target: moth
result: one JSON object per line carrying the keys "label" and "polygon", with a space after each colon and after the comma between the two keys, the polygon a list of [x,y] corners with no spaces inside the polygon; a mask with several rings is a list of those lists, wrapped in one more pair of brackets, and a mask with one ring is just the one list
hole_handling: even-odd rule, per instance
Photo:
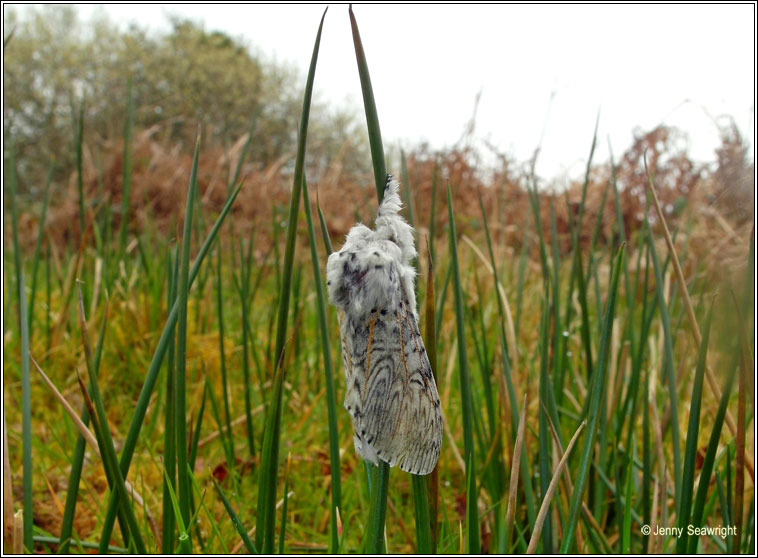
{"label": "moth", "polygon": [[327,287],[330,300],[339,310],[343,360],[347,385],[344,406],[352,418],[355,449],[362,458],[376,465],[380,460],[414,474],[427,475],[434,469],[440,453],[442,434],[442,420],[439,395],[419,329],[414,286],[415,269],[410,263],[416,255],[412,228],[400,214],[401,205],[398,182],[388,175],[383,199],[379,207],[374,230],[360,223],[352,227],[342,248],[329,256],[326,269]]}

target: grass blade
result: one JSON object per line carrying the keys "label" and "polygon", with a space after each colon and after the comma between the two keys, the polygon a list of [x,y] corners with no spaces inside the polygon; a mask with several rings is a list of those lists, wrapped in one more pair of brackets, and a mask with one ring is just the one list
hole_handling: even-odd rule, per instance
{"label": "grass blade", "polygon": [[457,249],[457,240],[450,185],[448,184],[447,192],[449,223],[449,238],[450,250],[453,273],[453,281],[458,342],[458,360],[462,407],[465,457],[467,470],[466,474],[468,479],[467,488],[467,552],[471,554],[478,554],[480,550],[479,527],[477,503],[473,431],[473,403],[466,351],[465,326],[464,312],[461,281]]}
{"label": "grass blade", "polygon": [[604,389],[611,334],[614,319],[621,263],[623,259],[625,245],[623,243],[615,259],[603,321],[602,332],[598,362],[593,374],[590,393],[587,395],[590,399],[589,411],[587,417],[588,433],[580,456],[580,460],[576,475],[576,482],[572,496],[566,526],[563,532],[563,538],[559,552],[564,554],[569,552],[575,542],[574,537],[579,516],[581,512],[581,505],[588,475],[591,464],[598,419],[601,411],[600,402]]}
{"label": "grass blade", "polygon": [[[731,552],[738,554],[742,551],[740,547],[743,533],[744,493],[745,473],[745,445],[746,411],[746,378],[748,373],[747,364],[744,354],[740,357],[738,392],[738,415],[736,445],[735,482],[735,488],[734,511],[733,515],[736,532],[733,538]],[[708,332],[707,328],[704,337],[704,343],[707,343]]]}
{"label": "grass blade", "polygon": [[288,457],[285,472],[285,481],[283,502],[281,516],[281,521],[279,537],[278,552],[280,555],[284,554],[284,544],[286,529],[287,505],[289,497],[289,483],[290,461],[290,454]]}
{"label": "grass blade", "polygon": [[[434,314],[434,260],[432,256],[431,246],[427,242],[427,256],[428,260],[426,283],[426,310],[424,332],[424,343],[435,383],[440,382],[437,378],[437,332],[435,328],[436,321]],[[439,464],[434,467],[428,478],[427,484],[429,507],[429,519],[431,530],[431,544],[430,553],[436,553],[439,536],[439,525],[437,521],[437,510],[439,506]]]}
{"label": "grass blade", "polygon": [[317,310],[319,327],[324,363],[324,369],[326,389],[329,435],[331,486],[331,505],[330,509],[331,521],[330,525],[329,552],[336,553],[338,548],[337,515],[342,508],[339,447],[339,434],[337,422],[337,406],[332,358],[330,347],[327,314],[327,308],[322,279],[322,271],[319,263],[307,184],[304,181],[303,188],[304,204],[309,236],[310,247],[314,278],[314,287],[317,297]]}
{"label": "grass blade", "polygon": [[34,308],[35,308],[36,290],[38,271],[38,267],[40,256],[42,242],[44,235],[46,216],[49,200],[49,195],[54,169],[54,163],[51,162],[48,172],[40,216],[37,239],[34,252],[32,274],[31,291],[29,301],[29,322],[30,338],[32,337]]}
{"label": "grass blade", "polygon": [[406,207],[408,218],[408,222],[415,231],[415,223],[413,207],[413,199],[411,191],[407,165],[406,161],[405,152],[401,149],[401,169],[404,187],[405,187]]}
{"label": "grass blade", "polygon": [[420,554],[430,554],[433,552],[432,547],[432,537],[430,519],[428,482],[429,476],[412,475],[412,479],[416,533],[417,539],[416,552]]}
{"label": "grass blade", "polygon": [[185,525],[179,503],[171,482],[167,482],[165,486],[167,486],[170,498],[174,511],[174,515],[178,526],[179,534],[178,538],[179,544],[179,553],[187,553],[191,552],[191,548],[189,544],[189,527]]}
{"label": "grass blade", "polygon": [[203,375],[206,379],[201,403],[193,433],[192,442],[190,447],[189,462],[189,470],[191,474],[194,471],[197,455],[204,415],[205,408],[210,388],[210,382],[205,373]]}
{"label": "grass blade", "polygon": [[[23,291],[20,289],[22,268],[20,246],[19,247],[18,224],[17,189],[17,180],[15,156],[15,145],[11,142],[9,149],[8,159],[9,177],[8,179],[11,215],[11,222],[15,277],[15,288],[11,292],[15,291],[17,295]],[[21,317],[20,304],[22,303],[19,297],[19,312],[18,316],[19,322],[19,332],[21,329]]]}
{"label": "grass blade", "polygon": [[672,447],[674,460],[675,506],[679,510],[681,503],[681,492],[680,488],[681,472],[680,435],[678,420],[678,398],[676,390],[676,382],[674,368],[671,327],[669,314],[663,290],[664,286],[662,273],[650,228],[646,226],[648,234],[648,243],[656,279],[656,292],[664,335],[664,342],[663,371],[668,379],[671,430],[672,434]]}
{"label": "grass blade", "polygon": [[134,118],[135,106],[133,95],[133,87],[132,80],[130,77],[127,88],[127,110],[124,124],[123,141],[122,190],[121,223],[119,235],[119,260],[121,261],[125,252],[129,222],[132,170]]}
{"label": "grass blade", "polygon": [[582,421],[568,445],[553,474],[553,477],[544,496],[535,524],[527,551],[527,555],[535,553],[542,529],[550,507],[550,503],[569,456],[574,445],[586,423]]}
{"label": "grass blade", "polygon": [[[231,433],[231,415],[229,406],[228,380],[227,376],[224,334],[223,301],[223,292],[221,246],[220,241],[217,247],[217,261],[215,282],[216,286],[216,300],[218,320],[219,342],[219,353],[224,403],[225,419],[227,428],[227,432]],[[234,457],[233,435],[228,437],[230,450],[228,457],[228,465],[231,469],[235,466]],[[247,339],[243,331],[243,350],[244,360],[243,367],[247,366]],[[241,300],[243,314],[245,312],[245,300]]]}
{"label": "grass blade", "polygon": [[687,528],[690,523],[690,515],[694,489],[695,463],[697,455],[698,437],[700,422],[700,413],[702,397],[704,372],[709,339],[713,306],[713,302],[706,318],[705,333],[699,351],[690,404],[689,422],[688,426],[684,458],[683,474],[681,484],[681,492],[680,507],[677,514],[679,527],[683,530],[677,541],[676,548],[678,553],[686,553],[689,534]]}
{"label": "grass blade", "polygon": [[30,371],[28,314],[26,300],[24,273],[22,269],[19,274],[18,292],[19,296],[19,308],[21,348],[22,382],[22,429],[23,451],[23,538],[24,546],[29,552],[33,552],[33,528],[34,524],[33,503],[33,487],[32,478],[33,474],[32,453],[31,406],[31,394]]}
{"label": "grass blade", "polygon": [[304,162],[313,85],[324,19],[326,14],[325,10],[320,22],[315,42],[306,84],[301,115],[293,185],[288,223],[286,247],[278,309],[276,342],[274,351],[276,367],[264,437],[259,478],[258,515],[258,526],[256,534],[256,542],[264,553],[272,553],[274,546],[274,533],[277,473],[279,448],[279,428],[281,417],[283,372],[282,365],[284,348],[286,337],[297,228],[297,224],[304,173]]}
{"label": "grass blade", "polygon": [[518,477],[523,445],[525,437],[527,395],[524,393],[524,398],[519,419],[517,434],[512,457],[511,472],[509,488],[508,504],[505,519],[505,530],[504,539],[505,545],[503,554],[511,554],[511,540],[514,522],[518,489]]}
{"label": "grass blade", "polygon": [[[184,526],[189,526],[191,516],[190,509],[190,484],[188,468],[188,448],[186,388],[186,357],[189,284],[189,267],[193,217],[197,184],[197,173],[199,156],[200,136],[198,133],[193,159],[186,205],[177,286],[178,318],[176,348],[176,370],[174,379],[175,415],[174,423],[176,443],[178,500]],[[190,532],[188,527],[186,544],[190,550],[192,545]]]}
{"label": "grass blade", "polygon": [[85,206],[83,186],[82,151],[83,136],[84,114],[85,103],[82,100],[77,117],[74,123],[74,134],[75,152],[77,175],[77,185],[79,208],[80,238],[83,244],[85,232]]}
{"label": "grass blade", "polygon": [[[175,544],[175,533],[176,521],[171,493],[176,491],[176,455],[175,410],[175,336],[172,335],[168,350],[166,373],[164,431],[164,448],[163,463],[164,467],[163,484],[162,549],[163,554],[169,554],[173,552]],[[176,246],[168,252],[167,263],[168,287],[168,302],[167,307],[173,307],[177,297],[177,284],[179,259],[176,254]]]}
{"label": "grass blade", "polygon": [[[368,134],[378,202],[382,201],[387,178],[387,174],[381,133],[368,66],[357,23],[351,5],[349,11],[353,41],[361,86],[367,123]],[[389,464],[379,459],[379,466],[372,471],[372,506],[370,514],[366,551],[370,553],[380,553],[383,545],[386,510],[386,498],[389,475]]]}
{"label": "grass blade", "polygon": [[213,483],[216,490],[226,510],[232,521],[233,525],[240,536],[249,554],[257,554],[259,553],[255,545],[248,535],[246,530],[242,525],[236,513],[215,478],[212,477]]}
{"label": "grass blade", "polygon": [[[698,487],[693,506],[692,518],[690,524],[695,530],[704,524],[704,511],[707,493],[711,482],[711,477],[713,473],[715,460],[730,394],[738,368],[735,362],[725,382],[718,408],[715,416],[711,433],[702,465]],[[699,537],[690,537],[687,552],[692,555],[697,552]],[[728,466],[727,471],[732,468]]]}
{"label": "grass blade", "polygon": [[355,50],[367,123],[368,133],[378,201],[382,200],[387,178],[386,164],[378,116],[366,58],[356,20],[351,5],[349,9],[353,41]]}

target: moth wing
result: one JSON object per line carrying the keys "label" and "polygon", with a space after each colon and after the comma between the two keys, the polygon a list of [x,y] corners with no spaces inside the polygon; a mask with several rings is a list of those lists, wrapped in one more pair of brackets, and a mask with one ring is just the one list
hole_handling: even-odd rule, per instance
{"label": "moth wing", "polygon": [[358,433],[360,424],[364,415],[364,391],[366,384],[365,378],[366,352],[369,341],[362,329],[351,316],[340,313],[340,326],[343,360],[346,383],[344,406],[352,418],[355,433],[354,438],[354,443],[357,453],[367,460],[376,465],[378,464],[377,456],[368,448],[364,449],[361,437]]}
{"label": "moth wing", "polygon": [[[367,328],[365,353],[353,350],[351,354],[358,358],[352,364],[352,374],[349,380],[346,407],[353,417],[356,450],[364,458],[375,463],[381,458],[392,466],[399,465],[402,470],[416,474],[427,474],[432,471],[439,457],[442,437],[442,422],[439,397],[415,315],[405,298],[398,308],[380,308],[370,317]],[[362,336],[353,334],[354,339]]]}
{"label": "moth wing", "polygon": [[442,439],[442,421],[440,400],[428,356],[423,343],[415,313],[409,309],[407,305],[398,312],[399,318],[404,325],[402,329],[403,337],[404,371],[407,375],[406,393],[402,415],[405,429],[403,455],[400,465],[401,470],[416,474],[428,474],[434,469],[439,457]]}

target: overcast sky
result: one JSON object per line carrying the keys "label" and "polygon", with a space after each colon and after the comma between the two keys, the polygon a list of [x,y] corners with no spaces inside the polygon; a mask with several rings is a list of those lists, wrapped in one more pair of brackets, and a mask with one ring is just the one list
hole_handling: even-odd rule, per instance
{"label": "overcast sky", "polygon": [[[563,5],[418,6],[354,5],[354,9],[366,52],[384,139],[408,147],[422,140],[442,149],[459,139],[473,112],[477,94],[481,92],[475,135],[524,162],[543,138],[537,172],[546,179],[581,175],[589,152],[596,115],[600,112],[597,160],[608,160],[608,138],[617,156],[631,145],[635,128],[650,130],[660,123],[677,126],[689,135],[689,154],[699,160],[714,160],[718,137],[716,123],[724,115],[732,116],[753,145],[755,111],[755,14],[753,5],[668,5],[599,6]],[[112,5],[101,8],[114,20],[125,25],[132,21],[156,31],[168,30],[168,15],[177,14],[202,23],[207,31],[218,30],[239,38],[278,61],[292,63],[306,75],[318,23],[325,5]],[[353,104],[362,115],[361,95],[350,31],[347,5],[331,5],[326,16],[315,86],[323,100]],[[90,17],[94,9],[85,5],[79,8],[83,19]]]}

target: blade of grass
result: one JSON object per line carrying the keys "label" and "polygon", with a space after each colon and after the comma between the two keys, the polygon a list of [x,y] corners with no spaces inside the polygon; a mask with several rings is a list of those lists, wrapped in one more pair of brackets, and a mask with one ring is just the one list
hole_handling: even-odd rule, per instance
{"label": "blade of grass", "polygon": [[21,347],[22,387],[22,436],[23,470],[23,539],[24,545],[29,552],[33,551],[33,529],[34,525],[33,502],[33,476],[32,453],[31,402],[28,314],[26,300],[24,272],[20,270],[18,287]]}
{"label": "blade of grass", "polygon": [[518,428],[512,458],[508,502],[505,520],[504,548],[502,553],[507,554],[511,554],[511,540],[514,522],[516,507],[518,488],[518,480],[520,463],[525,436],[525,430],[526,422],[525,418],[526,412],[527,394],[525,393],[518,424]]}
{"label": "blade of grass", "polygon": [[429,510],[429,505],[428,476],[412,475],[412,480],[414,504],[414,510],[417,542],[416,545],[416,552],[420,554],[432,554],[432,540]]}
{"label": "blade of grass", "polygon": [[415,223],[413,207],[413,200],[411,192],[408,170],[406,161],[405,152],[401,149],[401,171],[403,179],[403,183],[405,188],[406,210],[408,217],[408,222],[415,231]]}
{"label": "blade of grass", "polygon": [[428,229],[429,233],[429,248],[432,260],[436,261],[435,243],[436,237],[436,198],[439,164],[435,157],[434,168],[432,179],[431,194],[431,204]]}
{"label": "blade of grass", "polygon": [[124,148],[123,153],[122,178],[122,190],[121,223],[119,235],[119,260],[122,262],[126,247],[129,219],[132,171],[133,139],[135,103],[134,103],[132,79],[130,76],[127,87],[127,107],[123,135]]}
{"label": "blade of grass", "polygon": [[38,270],[42,241],[43,240],[46,220],[46,216],[49,200],[49,195],[55,163],[51,162],[47,176],[39,222],[37,239],[34,252],[32,273],[31,290],[29,301],[29,331],[31,339],[34,323],[33,318],[35,305]]}
{"label": "blade of grass", "polygon": [[3,514],[2,518],[3,522],[3,550],[7,552],[10,549],[14,548],[15,542],[13,538],[14,508],[14,497],[12,487],[12,477],[8,446],[8,440],[5,407],[2,410],[2,445],[2,470]]}
{"label": "blade of grass", "polygon": [[[254,425],[252,417],[252,392],[250,376],[249,353],[251,349],[249,337],[250,331],[250,304],[252,304],[252,297],[255,292],[255,286],[253,293],[249,293],[250,262],[252,258],[252,253],[248,252],[246,265],[242,267],[240,284],[241,310],[242,316],[243,354],[242,352],[243,364],[242,368],[243,372],[246,426],[246,436],[248,448],[251,459],[256,455],[254,431]],[[248,245],[248,250],[252,250],[252,241]],[[226,410],[228,414],[228,403],[225,399]],[[259,280],[263,268],[258,276]],[[225,391],[225,398],[229,396]],[[240,250],[242,253],[242,245],[240,245]]]}
{"label": "blade of grass", "polygon": [[204,501],[206,490],[201,490],[193,474],[190,478],[196,494],[201,497],[200,502],[200,507],[204,510],[209,521],[214,535],[218,539],[221,546],[222,554],[228,554],[230,553],[225,543],[217,522],[214,516],[208,508]]}
{"label": "blade of grass", "polygon": [[447,190],[449,225],[449,241],[452,267],[458,346],[458,357],[464,436],[464,446],[468,480],[467,485],[467,552],[475,555],[480,552],[479,526],[477,505],[476,480],[474,457],[473,422],[473,403],[466,351],[465,324],[461,282],[457,248],[457,239],[450,185],[448,184]]}
{"label": "blade of grass", "polygon": [[[229,405],[228,380],[227,375],[224,336],[223,297],[221,243],[219,242],[217,249],[217,261],[215,282],[216,286],[216,300],[218,320],[219,342],[219,353],[222,382],[225,417],[227,427],[227,431],[231,433],[230,420],[231,422],[231,415]],[[233,436],[229,435],[228,439],[230,447],[227,464],[229,468],[235,468],[234,453]],[[247,366],[247,339],[243,332],[243,355],[244,360],[243,367]],[[245,312],[245,301],[242,299],[242,311]],[[245,329],[244,318],[243,316],[243,329]]]}
{"label": "blade of grass", "polygon": [[287,462],[285,469],[285,482],[283,502],[281,516],[281,522],[278,549],[278,554],[283,555],[284,553],[284,544],[286,529],[287,506],[289,491],[289,479],[291,455],[288,455]]}
{"label": "blade of grass", "polygon": [[[63,542],[59,537],[39,535],[35,535],[33,538],[34,542],[45,544],[50,544],[59,545],[59,549]],[[87,541],[79,541],[78,544],[84,549],[92,549],[96,550],[99,546],[99,542]],[[108,545],[108,552],[119,554],[129,554],[128,550],[122,547],[112,545]]]}
{"label": "blade of grass", "polygon": [[[175,413],[174,425],[176,442],[178,500],[184,526],[188,526],[190,521],[190,484],[188,470],[188,450],[186,387],[187,364],[186,358],[189,280],[190,253],[195,196],[197,191],[197,175],[200,141],[199,132],[194,153],[186,206],[177,285],[178,316],[176,350],[176,371],[174,379]],[[190,532],[188,528],[186,542],[182,541],[191,551],[192,545]]]}
{"label": "blade of grass", "polygon": [[[8,179],[11,215],[12,240],[13,246],[15,281],[14,289],[9,289],[9,291],[18,294],[22,292],[20,288],[22,270],[21,255],[19,243],[18,227],[17,188],[17,179],[15,157],[15,145],[10,141],[8,160],[9,175]],[[21,301],[19,298],[18,315],[19,331],[21,331],[21,314],[20,307]]]}
{"label": "blade of grass", "polygon": [[[632,490],[634,466],[631,458],[627,460],[626,473],[624,506],[623,515],[621,539],[621,548],[623,553],[627,555],[631,553],[631,540],[632,506]],[[632,436],[632,456],[634,453],[634,444],[635,438]]]}
{"label": "blade of grass", "polygon": [[304,165],[312,92],[324,18],[326,14],[325,10],[320,22],[315,42],[305,89],[301,114],[293,185],[288,223],[286,247],[279,301],[276,340],[274,354],[277,362],[267,418],[262,451],[259,481],[259,495],[257,505],[258,528],[256,534],[256,543],[264,553],[272,553],[274,546],[274,533],[277,471],[279,448],[279,431],[281,416],[283,376],[282,359],[286,338],[292,275],[293,270],[297,224],[304,173]]}
{"label": "blade of grass", "polygon": [[[425,298],[425,314],[424,343],[432,372],[433,377],[438,383],[437,368],[437,349],[435,325],[435,300],[434,277],[434,265],[429,242],[427,242],[427,284]],[[437,464],[428,478],[426,487],[427,491],[428,510],[426,513],[430,531],[429,535],[430,539],[429,553],[436,553],[439,535],[438,520],[439,485],[439,473]],[[417,529],[420,523],[423,529],[424,512],[422,508],[417,515]],[[418,544],[417,552],[422,545]],[[420,536],[426,536],[425,532]]]}
{"label": "blade of grass", "polygon": [[369,142],[372,160],[378,201],[381,203],[386,183],[386,164],[378,116],[366,58],[357,23],[350,4],[349,12],[352,34],[360,80],[369,138]]}
{"label": "blade of grass", "polygon": [[614,263],[603,322],[599,356],[597,366],[593,374],[589,396],[590,402],[587,418],[588,433],[580,456],[580,460],[576,475],[576,482],[572,496],[566,526],[563,532],[563,538],[560,549],[561,554],[568,553],[572,547],[584,492],[589,471],[591,465],[598,419],[601,411],[600,402],[604,389],[611,334],[615,312],[620,269],[623,258],[625,245],[623,243],[619,250]]}
{"label": "blade of grass", "polygon": [[165,486],[168,488],[169,495],[174,511],[179,533],[178,538],[179,545],[178,549],[179,553],[187,553],[191,552],[189,530],[185,525],[179,503],[171,482],[166,482]]}
{"label": "blade of grass", "polygon": [[664,286],[662,273],[650,228],[647,227],[649,249],[653,263],[656,280],[656,292],[664,337],[663,372],[666,376],[668,381],[670,413],[669,413],[672,436],[672,449],[674,461],[675,499],[675,508],[680,510],[681,494],[681,464],[680,435],[677,410],[678,400],[674,370],[672,338],[669,314],[664,294]]}
{"label": "blade of grass", "polygon": [[[539,394],[540,405],[538,419],[539,430],[538,445],[538,456],[540,480],[540,489],[543,502],[548,501],[548,510],[541,516],[544,524],[540,524],[539,528],[542,533],[542,552],[546,554],[552,554],[552,528],[550,519],[547,514],[549,510],[549,500],[546,500],[550,483],[550,456],[551,442],[548,429],[548,416],[547,407],[549,403],[548,390],[552,390],[548,376],[548,354],[550,341],[549,336],[549,321],[550,323],[548,293],[546,293],[542,306],[540,319],[539,340],[538,345],[540,352]],[[537,539],[532,535],[529,548],[537,544]],[[533,533],[538,526],[535,520]],[[557,290],[557,281],[553,281]]]}
{"label": "blade of grass", "polygon": [[[734,511],[733,515],[736,532],[733,538],[731,552],[739,555],[743,531],[744,496],[745,454],[746,402],[746,377],[748,373],[746,360],[743,353],[740,358],[738,390],[738,415],[736,445],[735,480],[735,488]],[[707,323],[704,338],[704,344],[708,341],[708,325]],[[737,305],[736,298],[733,298],[735,305]]]}
{"label": "blade of grass", "polygon": [[[358,27],[351,5],[349,11],[352,34],[365,110],[371,155],[378,203],[382,201],[387,178],[387,173],[380,127],[367,62]],[[385,531],[384,526],[386,514],[386,499],[389,475],[389,465],[380,459],[378,467],[373,468],[372,508],[370,512],[366,551],[375,554],[381,553]]]}
{"label": "blade of grass", "polygon": [[[609,554],[613,553],[612,547],[603,533],[603,528],[598,525],[586,504],[582,502],[582,517],[590,537],[602,553]],[[564,452],[563,447],[557,432],[553,423],[548,414],[548,423],[555,448],[557,451],[557,459],[562,459]],[[573,494],[573,484],[571,481],[568,469],[564,468],[564,489],[568,495]],[[577,535],[577,543],[581,539]]]}
{"label": "blade of grass", "polygon": [[263,107],[260,107],[255,113],[251,119],[250,125],[247,138],[238,159],[233,176],[229,183],[228,188],[229,192],[227,194],[231,192],[235,184],[237,184],[241,173],[242,167],[249,151],[258,119],[262,111]]}
{"label": "blade of grass", "polygon": [[229,516],[235,529],[238,533],[247,550],[251,554],[259,554],[259,553],[255,545],[248,535],[247,530],[242,525],[236,513],[215,478],[211,475],[214,486]]}
{"label": "blade of grass", "polygon": [[699,350],[690,405],[689,419],[684,457],[683,477],[681,483],[681,490],[682,494],[677,514],[678,522],[682,534],[677,538],[676,549],[677,553],[686,553],[689,534],[687,528],[690,523],[690,515],[694,489],[694,481],[698,443],[698,436],[700,424],[700,413],[702,397],[704,372],[709,339],[713,306],[713,301],[707,315],[705,325],[705,333]]}
{"label": "blade of grass", "polygon": [[77,173],[77,186],[79,210],[80,238],[83,239],[85,231],[85,203],[83,186],[82,151],[84,116],[84,112],[85,104],[83,99],[78,110],[78,118],[75,117],[74,130],[75,157]]}
{"label": "blade of grass", "polygon": [[534,527],[527,552],[527,554],[534,554],[536,550],[545,520],[550,507],[550,503],[569,456],[578,437],[585,425],[587,421],[582,421],[569,443],[565,451],[554,472],[547,491],[543,499]]}
{"label": "blade of grass", "polygon": [[[321,346],[323,354],[323,364],[325,377],[329,434],[331,492],[329,553],[336,553],[339,543],[337,531],[337,515],[342,508],[339,447],[339,434],[337,422],[337,406],[332,357],[330,347],[327,314],[327,308],[322,279],[322,272],[319,263],[307,184],[304,181],[303,188],[304,202],[313,270],[314,287],[317,297],[317,309],[319,329],[321,336]],[[324,242],[329,241],[327,235]]]}
{"label": "blade of grass", "polygon": [[325,219],[318,200],[318,191],[317,193],[317,209],[319,217],[320,225],[322,236],[324,242],[326,255],[328,257],[333,251],[332,245],[330,239]]}
{"label": "blade of grass", "polygon": [[[233,278],[240,298],[242,329],[242,369],[243,373],[247,445],[251,460],[255,458],[254,424],[252,418],[252,407],[249,356],[250,344],[250,333],[249,310],[257,285],[253,287],[253,293],[250,292],[250,268],[252,257],[252,232],[248,247],[248,253],[244,254],[242,238],[239,243],[240,261],[241,267],[239,277],[234,273]],[[230,418],[228,390],[226,376],[221,376],[224,384],[225,411],[227,419],[227,430],[231,432],[229,422]],[[233,440],[230,436],[229,441],[232,456],[235,454]],[[220,286],[218,296],[218,304],[220,309],[222,303]],[[261,266],[258,276],[259,281],[265,266]],[[234,262],[234,247],[231,251]],[[262,379],[259,375],[259,384],[262,384]],[[233,459],[230,466],[234,466],[235,460]],[[218,319],[222,319],[220,310]],[[221,278],[219,270],[219,286]]]}
{"label": "blade of grass", "polygon": [[[210,380],[206,378],[208,385],[208,393],[211,404],[211,410],[217,429],[211,436],[215,437],[213,439],[219,438],[223,447],[227,463],[228,470],[233,472],[236,461],[232,459],[229,439],[231,431],[227,429],[223,419],[221,417],[219,403]],[[198,449],[206,444],[210,436],[206,436],[198,442]]]}
{"label": "blade of grass", "polygon": [[[175,545],[175,535],[176,519],[170,490],[176,490],[176,452],[175,417],[175,336],[171,335],[168,351],[166,374],[166,400],[164,416],[164,448],[163,463],[164,467],[163,484],[162,548],[163,554],[169,554],[173,552]],[[168,251],[167,262],[168,288],[168,308],[173,307],[177,299],[178,259],[175,246],[172,250]]]}
{"label": "blade of grass", "polygon": [[193,430],[193,436],[192,443],[190,447],[189,464],[189,468],[190,472],[194,471],[197,455],[198,447],[203,421],[205,408],[210,388],[210,382],[205,373],[203,375],[206,379],[202,399],[195,426]]}
{"label": "blade of grass", "polygon": [[[705,506],[707,493],[711,482],[711,477],[713,473],[715,460],[730,394],[738,368],[735,360],[725,382],[717,411],[715,416],[711,433],[702,465],[698,487],[693,506],[692,518],[690,524],[695,530],[704,524],[703,510]],[[687,552],[691,554],[696,554],[699,537],[690,537]],[[731,465],[727,465],[727,472],[731,469]],[[727,505],[727,510],[731,506]]]}
{"label": "blade of grass", "polygon": [[[643,520],[645,525],[651,525],[651,508],[652,504],[650,491],[653,482],[652,475],[651,452],[651,444],[650,403],[650,392],[649,388],[650,376],[650,371],[648,367],[645,367],[642,402],[644,406],[643,417],[643,466],[642,489]],[[642,553],[647,554],[649,550],[649,546],[650,534],[643,535],[643,540]],[[645,265],[649,265],[649,255]],[[645,274],[646,284],[648,274]],[[644,345],[641,338],[640,345]]]}

